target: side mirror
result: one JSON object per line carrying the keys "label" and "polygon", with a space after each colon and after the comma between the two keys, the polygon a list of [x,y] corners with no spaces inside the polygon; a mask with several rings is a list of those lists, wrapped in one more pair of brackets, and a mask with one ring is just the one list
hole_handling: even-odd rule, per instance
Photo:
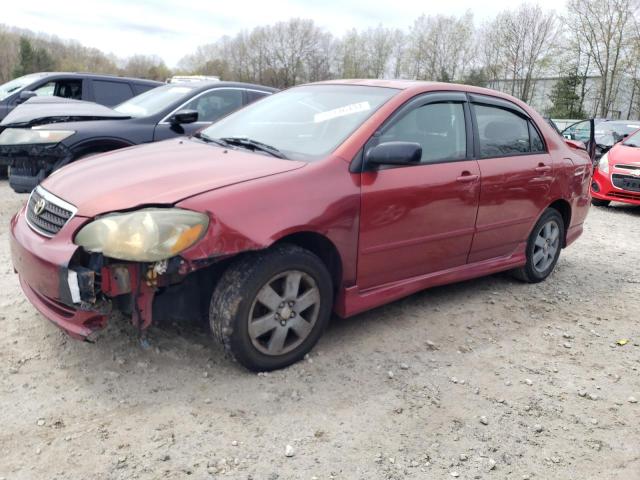
{"label": "side mirror", "polygon": [[420,162],[422,155],[422,147],[419,143],[411,142],[384,142],[370,149],[366,155],[366,163],[376,165],[414,165]]}
{"label": "side mirror", "polygon": [[198,113],[196,110],[192,110],[184,109],[177,112],[169,119],[170,123],[175,125],[195,123],[198,119]]}
{"label": "side mirror", "polygon": [[19,95],[17,101],[18,105],[25,102],[31,98],[36,97],[37,93],[33,91],[21,91]]}

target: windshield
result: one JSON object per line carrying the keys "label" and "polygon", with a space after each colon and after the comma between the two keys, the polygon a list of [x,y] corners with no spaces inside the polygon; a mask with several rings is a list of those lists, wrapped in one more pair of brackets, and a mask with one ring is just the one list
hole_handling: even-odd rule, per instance
{"label": "windshield", "polygon": [[595,135],[596,143],[600,145],[611,146],[620,141],[625,135],[629,135],[640,129],[640,122],[637,123],[633,122],[603,122],[597,125],[595,131]]}
{"label": "windshield", "polygon": [[247,139],[273,147],[290,159],[310,161],[323,157],[334,150],[357,128],[391,97],[398,93],[397,89],[388,88],[350,85],[309,85],[289,89],[261,100],[220,120],[202,132],[204,136],[213,139]]}
{"label": "windshield", "polygon": [[3,100],[21,89],[37,80],[39,78],[43,76],[42,74],[32,74],[23,76],[10,81],[4,84],[0,85],[0,101]]}
{"label": "windshield", "polygon": [[150,90],[123,103],[113,109],[117,111],[135,117],[145,117],[154,115],[159,113],[173,103],[185,97],[194,90],[195,87],[180,85],[167,85]]}
{"label": "windshield", "polygon": [[638,131],[636,131],[623,142],[623,145],[637,148],[640,147],[640,135]]}

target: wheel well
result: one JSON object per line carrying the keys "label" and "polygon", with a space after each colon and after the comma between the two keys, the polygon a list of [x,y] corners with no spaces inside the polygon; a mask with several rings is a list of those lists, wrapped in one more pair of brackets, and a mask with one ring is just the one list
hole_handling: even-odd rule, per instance
{"label": "wheel well", "polygon": [[571,206],[567,201],[563,200],[558,200],[549,205],[549,208],[552,208],[558,211],[562,216],[565,229],[565,237],[563,240],[563,246],[566,246],[566,236],[570,225],[571,217]]}
{"label": "wheel well", "polygon": [[314,232],[300,232],[288,235],[280,239],[275,243],[290,243],[309,250],[320,258],[327,268],[333,280],[334,289],[338,289],[342,282],[342,264],[339,252],[333,243],[328,239],[322,235]]}

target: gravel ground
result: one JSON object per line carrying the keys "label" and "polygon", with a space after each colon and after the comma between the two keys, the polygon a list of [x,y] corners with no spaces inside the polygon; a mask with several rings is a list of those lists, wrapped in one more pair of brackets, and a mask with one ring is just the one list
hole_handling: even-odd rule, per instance
{"label": "gravel ground", "polygon": [[430,479],[443,478],[524,479],[640,479],[640,403],[640,331],[637,313],[640,309],[640,208],[617,205],[607,209],[592,208],[583,238],[563,253],[555,273],[542,285],[524,285],[502,274],[427,291],[345,321],[335,320],[308,359],[280,372],[255,375],[226,360],[204,330],[182,326],[151,329],[152,349],[140,350],[126,321],[116,317],[95,345],[70,340],[36,312],[23,297],[10,263],[7,231],[10,216],[27,197],[14,195],[3,180],[0,184],[0,426],[0,479],[215,479]]}

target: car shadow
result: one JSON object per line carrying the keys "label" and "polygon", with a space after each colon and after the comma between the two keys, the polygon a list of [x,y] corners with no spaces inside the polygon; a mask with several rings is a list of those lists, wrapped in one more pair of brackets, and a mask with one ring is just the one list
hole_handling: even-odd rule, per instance
{"label": "car shadow", "polygon": [[613,203],[606,209],[612,212],[623,214],[627,214],[638,217],[640,216],[640,206],[621,203]]}

